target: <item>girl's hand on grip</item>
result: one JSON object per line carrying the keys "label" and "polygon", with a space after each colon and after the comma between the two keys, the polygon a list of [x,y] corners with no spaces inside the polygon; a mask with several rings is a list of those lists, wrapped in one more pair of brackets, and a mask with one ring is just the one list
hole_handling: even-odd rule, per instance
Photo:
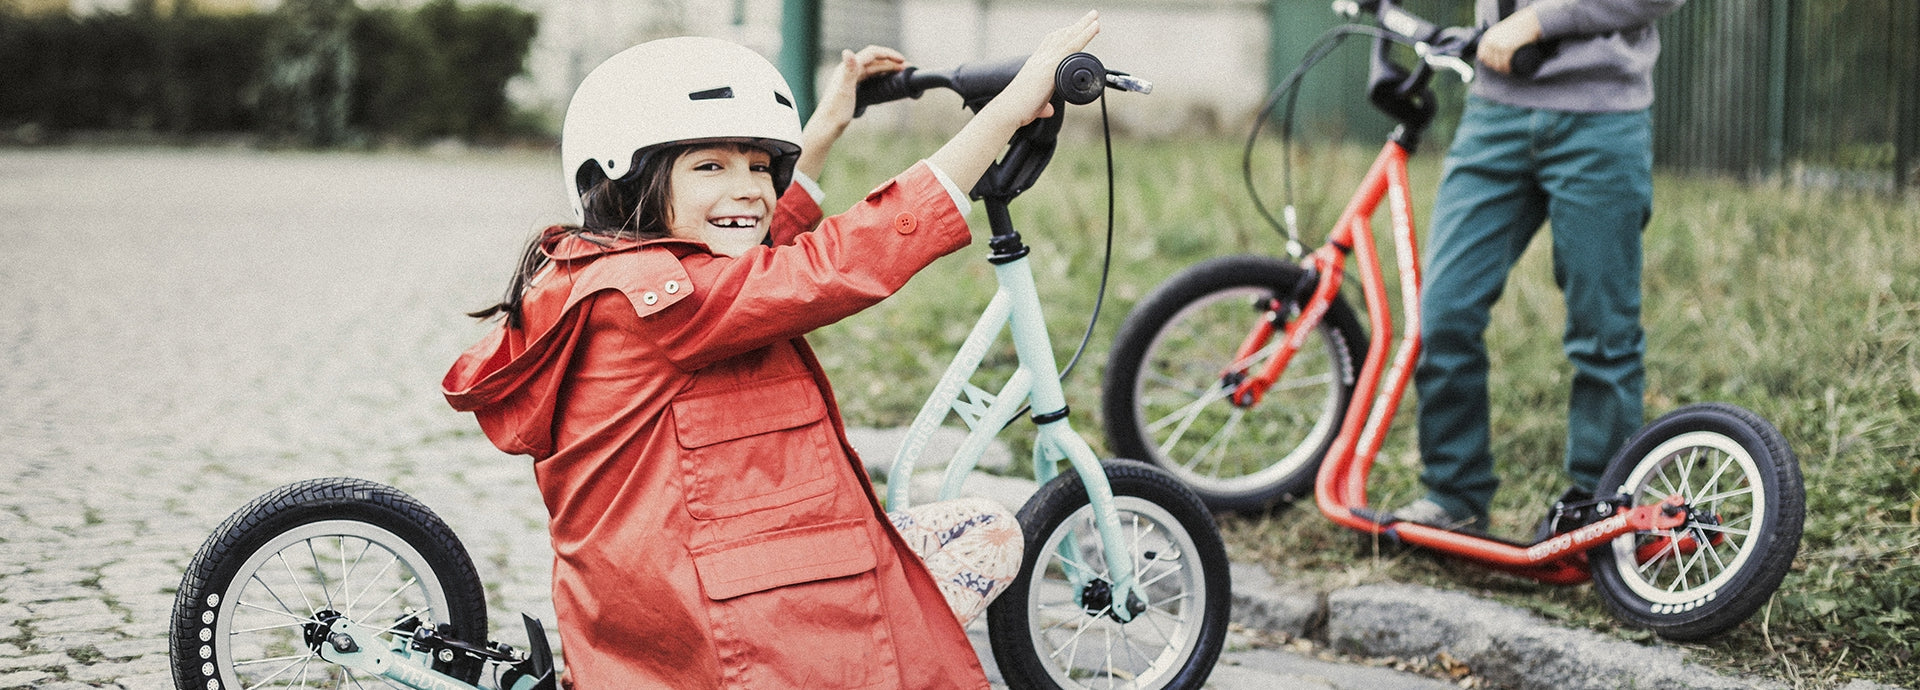
{"label": "girl's hand on grip", "polygon": [[1038,118],[1051,116],[1055,70],[1067,56],[1084,49],[1100,30],[1097,11],[1090,11],[1076,22],[1046,35],[1012,81],[945,145],[926,160],[942,171],[961,190],[971,189],[1018,129]]}
{"label": "girl's hand on grip", "polygon": [[853,118],[858,83],[866,78],[896,72],[908,65],[904,57],[899,51],[887,47],[870,45],[857,52],[842,50],[840,62],[832,71],[816,108],[803,129],[802,153],[796,164],[797,170],[811,179],[818,179],[829,151]]}
{"label": "girl's hand on grip", "polygon": [[1052,31],[1043,38],[1014,79],[989,107],[1005,102],[1006,107],[1017,119],[1016,126],[1024,125],[1036,119],[1051,116],[1054,76],[1057,66],[1068,56],[1084,49],[1100,31],[1098,11],[1089,11],[1075,23]]}

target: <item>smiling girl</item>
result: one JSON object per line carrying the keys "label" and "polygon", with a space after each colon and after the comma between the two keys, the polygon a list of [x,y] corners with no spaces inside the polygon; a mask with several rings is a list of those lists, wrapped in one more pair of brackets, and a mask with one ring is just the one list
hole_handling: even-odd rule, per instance
{"label": "smiling girl", "polygon": [[898,53],[878,47],[844,55],[804,132],[785,82],[767,61],[745,48],[709,38],[666,39],[633,47],[596,68],[574,93],[562,131],[562,170],[579,224],[549,228],[528,247],[502,301],[474,316],[503,316],[501,325],[458,359],[442,383],[450,404],[475,416],[497,448],[530,457],[547,508],[554,551],[554,599],[569,675],[577,687],[984,688],[987,682],[961,626],[1014,577],[1020,560],[1020,530],[1007,511],[984,501],[932,504],[907,515],[885,514],[848,442],[829,385],[803,335],[883,300],[929,263],[970,243],[966,194],[1019,126],[1048,113],[1055,65],[1099,32],[1096,14],[1045,37],[1014,81],[936,153],[878,187],[843,214],[823,219],[814,182],[828,149],[851,120],[857,81],[904,66]]}

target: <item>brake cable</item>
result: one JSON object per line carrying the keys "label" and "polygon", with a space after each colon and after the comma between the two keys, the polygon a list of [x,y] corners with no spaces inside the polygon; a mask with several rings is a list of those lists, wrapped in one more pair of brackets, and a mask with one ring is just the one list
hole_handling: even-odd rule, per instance
{"label": "brake cable", "polygon": [[[1291,174],[1291,143],[1294,117],[1300,86],[1307,72],[1350,36],[1361,35],[1407,44],[1408,39],[1378,27],[1344,22],[1327,30],[1311,45],[1300,63],[1270,94],[1257,115],[1243,150],[1242,165],[1243,182],[1259,214],[1276,231],[1286,237],[1288,253],[1295,262],[1304,258],[1305,249],[1300,239],[1293,178]],[[1254,183],[1252,171],[1252,155],[1258,135],[1284,96],[1285,102],[1281,123],[1281,168],[1286,197],[1282,213],[1284,221],[1275,218],[1263,201]]]}
{"label": "brake cable", "polygon": [[1099,98],[1107,180],[1106,237],[1099,286],[1096,292],[1096,301],[1083,337],[1074,354],[1063,368],[1059,376],[1060,380],[1064,381],[1085,352],[1102,310],[1109,277],[1114,235],[1115,217],[1115,194],[1114,169],[1108,112],[1105,100],[1106,89],[1102,87]]}

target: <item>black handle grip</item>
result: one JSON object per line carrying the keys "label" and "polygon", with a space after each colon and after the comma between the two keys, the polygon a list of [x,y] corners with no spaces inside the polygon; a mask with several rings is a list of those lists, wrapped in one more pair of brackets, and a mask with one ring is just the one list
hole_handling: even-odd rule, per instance
{"label": "black handle grip", "polygon": [[1535,42],[1523,46],[1515,51],[1510,60],[1509,73],[1513,76],[1523,78],[1530,78],[1536,74],[1543,63],[1556,52],[1557,44]]}
{"label": "black handle grip", "polygon": [[909,82],[917,68],[907,67],[898,72],[872,77],[861,81],[856,88],[856,100],[854,116],[859,118],[868,106],[909,98],[917,98],[921,93],[909,87]]}
{"label": "black handle grip", "polygon": [[967,63],[955,67],[952,72],[951,87],[962,99],[965,105],[976,112],[1001,92],[1014,78],[1027,61],[1027,56],[1023,55],[984,63]]}

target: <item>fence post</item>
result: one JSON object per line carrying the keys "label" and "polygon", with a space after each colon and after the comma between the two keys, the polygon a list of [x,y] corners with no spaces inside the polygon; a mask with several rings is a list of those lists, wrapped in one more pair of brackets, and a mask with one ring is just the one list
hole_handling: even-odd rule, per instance
{"label": "fence post", "polygon": [[[1899,88],[1896,131],[1894,184],[1896,192],[1904,192],[1915,184],[1916,167],[1920,167],[1920,89],[1909,79],[1899,81]],[[1900,45],[1896,42],[1895,49],[1905,53],[1906,65],[1903,70],[1896,70],[1895,74],[1913,75],[1920,71],[1920,47],[1910,41]],[[1909,35],[1920,34],[1920,3],[1916,3],[1915,10]]]}
{"label": "fence post", "polygon": [[1793,0],[1772,0],[1769,13],[1768,93],[1766,165],[1770,174],[1784,175],[1787,128],[1788,73],[1790,57],[1793,53],[1790,49]]}
{"label": "fence post", "polygon": [[805,123],[815,105],[814,68],[820,37],[820,0],[782,0],[781,44],[778,64],[790,86],[801,121]]}

